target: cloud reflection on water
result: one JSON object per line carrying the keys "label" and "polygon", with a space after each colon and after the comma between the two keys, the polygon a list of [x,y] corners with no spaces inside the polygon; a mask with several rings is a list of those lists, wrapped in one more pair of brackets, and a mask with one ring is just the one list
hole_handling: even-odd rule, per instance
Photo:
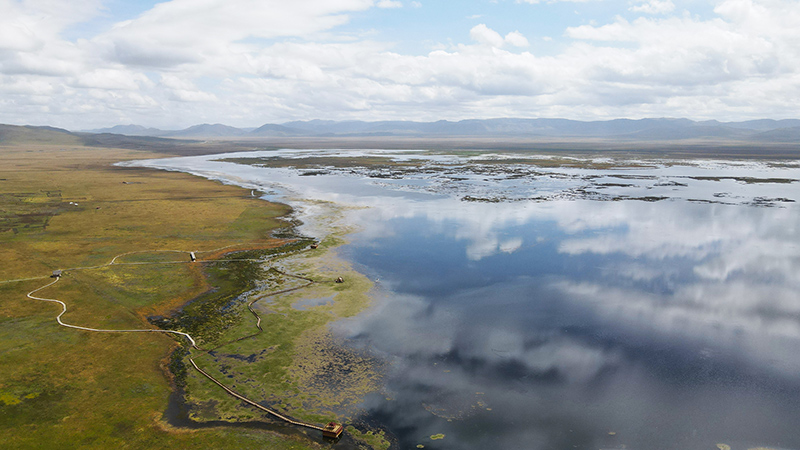
{"label": "cloud reflection on water", "polygon": [[[797,446],[800,438],[781,417],[786,408],[770,389],[790,390],[797,399],[796,375],[800,369],[800,304],[798,300],[800,264],[800,216],[796,207],[774,208],[698,204],[676,201],[659,203],[562,201],[533,204],[487,204],[450,206],[447,199],[386,208],[378,203],[357,218],[364,230],[380,229],[381,233],[363,235],[364,243],[403,233],[391,227],[397,217],[416,217],[436,239],[464,242],[464,267],[486,260],[502,261],[502,242],[514,242],[513,251],[536,252],[536,245],[546,241],[555,246],[567,269],[558,274],[519,276],[511,283],[489,281],[484,288],[450,285],[447,299],[415,297],[416,315],[397,315],[397,307],[407,300],[389,301],[382,313],[362,319],[354,330],[401,359],[412,358],[412,366],[393,376],[399,390],[421,403],[434,392],[466,397],[477,391],[491,391],[495,415],[529,418],[524,430],[491,431],[503,444],[496,448],[545,448],[562,444],[603,445],[605,429],[624,429],[641,448],[655,448],[645,442],[661,441],[659,448],[696,448],[694,439],[751,439],[761,443],[776,436]],[[598,266],[570,273],[568,269],[591,254]],[[450,443],[444,448],[480,448],[488,443],[475,438],[467,442]],[[451,371],[445,375],[419,368],[438,360]],[[562,426],[587,436],[566,439],[552,434]],[[514,235],[515,230],[552,227],[555,231]],[[391,290],[409,283],[383,274]],[[493,314],[520,316],[531,321],[526,324],[513,318],[494,319]],[[681,379],[681,387],[672,386],[665,372]],[[406,414],[415,406],[406,404],[396,414]],[[437,330],[433,337],[414,330]],[[428,423],[421,412],[416,424]],[[657,422],[661,431],[647,430]]]}
{"label": "cloud reflection on water", "polygon": [[[224,169],[254,184],[283,183],[299,198],[332,201],[365,208],[349,210],[346,221],[361,230],[345,251],[380,279],[381,301],[368,313],[336,324],[335,329],[358,345],[368,346],[394,361],[387,388],[392,401],[376,395],[364,405],[401,434],[402,444],[424,443],[422,437],[444,432],[448,438],[436,442],[436,448],[591,448],[608,447],[690,449],[726,440],[800,448],[800,434],[791,418],[800,415],[800,386],[795,378],[800,368],[800,298],[800,215],[796,204],[788,203],[773,208],[688,202],[694,188],[708,197],[721,190],[751,199],[759,189],[800,199],[798,183],[764,186],[708,181],[679,189],[683,197],[658,202],[569,200],[488,203],[462,202],[456,192],[447,195],[391,190],[360,177],[298,177],[289,172],[215,163],[195,170]],[[671,175],[680,175],[680,168],[669,167]],[[737,173],[747,175],[747,168],[736,167]]]}
{"label": "cloud reflection on water", "polygon": [[[441,205],[449,201],[416,202],[399,209],[396,201],[390,209],[376,203],[371,209],[357,214],[360,226],[365,230],[364,242],[396,234],[391,228],[392,219],[411,216],[422,217],[434,228],[428,232],[465,242],[466,259],[475,261],[506,251],[514,251],[525,245],[524,236],[508,236],[510,227],[552,221],[568,236],[558,243],[558,252],[575,257],[588,253],[600,255],[620,254],[626,256],[623,270],[606,271],[603,282],[588,283],[579,275],[563,274],[560,280],[550,282],[552,287],[561,291],[563,298],[580,302],[604,319],[614,316],[623,324],[641,323],[646,334],[655,331],[671,334],[692,335],[728,343],[733,336],[741,344],[743,335],[800,337],[800,303],[797,299],[800,266],[800,226],[800,216],[795,208],[758,208],[739,206],[711,206],[672,202],[657,204],[638,202],[607,203],[575,201],[528,205],[510,204],[483,204],[454,208]],[[639,281],[670,277],[671,267],[658,262],[678,258],[694,276],[685,275],[683,280],[667,283],[673,288],[664,293],[653,293]],[[770,345],[757,345],[753,355],[765,356],[761,349]],[[800,369],[800,356],[790,366]],[[503,242],[514,243],[504,248]]]}

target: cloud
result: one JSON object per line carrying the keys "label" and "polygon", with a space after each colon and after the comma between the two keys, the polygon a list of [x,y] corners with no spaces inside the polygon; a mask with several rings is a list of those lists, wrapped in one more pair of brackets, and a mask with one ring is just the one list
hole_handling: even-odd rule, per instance
{"label": "cloud", "polygon": [[640,12],[648,14],[665,14],[671,12],[675,9],[674,3],[670,0],[644,0],[629,8],[632,12]]}
{"label": "cloud", "polygon": [[484,24],[480,24],[473,27],[470,31],[470,37],[472,40],[482,44],[489,45],[495,47],[502,47],[505,42],[503,37],[495,31],[489,28]]}
{"label": "cloud", "polygon": [[128,71],[119,69],[101,69],[103,68],[89,71],[81,74],[76,77],[76,85],[80,87],[96,89],[115,90],[138,90],[144,85],[151,85],[150,80],[143,74],[132,73]]}
{"label": "cloud", "polygon": [[201,91],[189,80],[180,78],[176,76],[166,74],[161,76],[160,85],[168,91],[168,94],[172,99],[183,102],[209,102],[217,100],[217,97],[213,94]]}
{"label": "cloud", "polygon": [[43,45],[43,41],[36,36],[30,29],[23,24],[18,22],[13,22],[7,19],[0,23],[0,49],[8,51],[32,51],[38,49]]}
{"label": "cloud", "polygon": [[390,9],[397,8],[401,8],[403,7],[403,3],[399,1],[389,0],[381,0],[375,5],[379,8]]}
{"label": "cloud", "polygon": [[[85,103],[87,112],[104,108],[87,89],[139,90],[158,105],[148,120],[157,120],[173,111],[175,126],[188,126],[207,114],[219,114],[217,122],[236,117],[243,121],[231,125],[248,126],[298,118],[376,118],[429,120],[500,116],[557,116],[578,119],[599,119],[615,117],[680,116],[728,120],[763,116],[794,117],[800,92],[800,4],[787,0],[720,0],[706,16],[668,12],[670,0],[648,0],[625,6],[644,14],[663,14],[632,19],[620,18],[566,28],[560,38],[535,37],[540,54],[528,51],[529,39],[517,30],[502,35],[483,23],[464,30],[450,42],[426,53],[401,52],[394,42],[380,42],[358,31],[342,31],[353,13],[366,14],[382,4],[371,0],[313,0],[294,2],[245,0],[169,1],[92,34],[79,26],[102,13],[100,0],[77,3],[60,0],[29,2],[0,0],[0,71],[15,86],[54,82],[72,87],[52,99],[53,111],[68,102]],[[157,80],[165,73],[192,81],[198,86],[193,95],[179,95],[141,77]],[[60,126],[85,128],[80,123],[95,121],[105,123],[113,114],[50,116]],[[0,120],[15,122],[48,122],[48,115],[25,115],[12,109],[0,112]],[[179,104],[191,97],[217,103],[214,108],[184,112]],[[64,38],[79,28],[84,38]]]}
{"label": "cloud", "polygon": [[479,24],[470,29],[470,37],[473,41],[496,48],[500,48],[508,44],[515,47],[527,47],[529,44],[528,40],[520,32],[516,31],[510,32],[504,37],[484,24]]}
{"label": "cloud", "polygon": [[526,37],[517,31],[515,31],[507,34],[504,39],[505,43],[517,47],[526,47],[530,45]]}
{"label": "cloud", "polygon": [[532,4],[549,3],[566,2],[577,3],[582,3],[594,1],[603,1],[601,0],[516,0],[516,3],[525,3]]}
{"label": "cloud", "polygon": [[347,13],[368,9],[372,4],[372,0],[340,0],[336,1],[310,0],[299,2],[240,0],[233,2],[221,0],[209,0],[201,3],[191,0],[174,0],[159,4],[136,19],[119,23],[109,32],[97,37],[97,41],[110,46],[120,62],[128,64],[163,66],[172,60],[174,66],[190,62],[209,62],[229,52],[235,42],[248,38],[304,37],[333,28],[348,21]]}

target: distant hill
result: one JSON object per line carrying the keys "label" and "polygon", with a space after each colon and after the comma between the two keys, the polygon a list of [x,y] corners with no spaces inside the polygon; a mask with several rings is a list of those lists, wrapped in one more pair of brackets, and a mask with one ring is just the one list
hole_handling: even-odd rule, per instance
{"label": "distant hill", "polygon": [[[800,126],[800,120],[793,119],[777,121],[768,119],[742,122],[694,121],[687,119],[656,118],[635,120],[619,119],[604,121],[577,121],[565,119],[529,119],[501,118],[497,119],[426,122],[402,121],[379,121],[375,122],[353,121],[330,121],[318,120],[289,122],[282,125],[267,124],[257,130],[272,130],[259,135],[302,136],[400,136],[426,137],[445,136],[519,137],[582,138],[602,138],[630,140],[658,141],[692,139],[720,139],[747,140],[751,138],[768,142],[771,138],[770,132],[781,129]],[[775,133],[776,142],[786,142],[790,135],[786,133]]]}
{"label": "distant hill", "polygon": [[205,152],[218,152],[219,146],[207,146],[200,148],[201,141],[193,140],[185,140],[147,136],[131,136],[109,133],[96,133],[74,132],[58,128],[37,126],[21,126],[0,124],[0,146],[40,144],[45,145],[82,145],[94,147],[124,148],[169,153],[173,154],[183,152],[190,153]]}
{"label": "distant hill", "polygon": [[[656,118],[635,120],[619,119],[604,121],[577,121],[565,119],[529,119],[501,118],[497,119],[426,122],[402,121],[379,121],[375,122],[353,121],[330,121],[318,120],[289,122],[282,125],[267,124],[257,130],[272,130],[276,135],[289,136],[409,136],[420,137],[451,136],[478,136],[576,138],[604,138],[653,141],[709,138],[745,140],[764,132],[791,126],[800,126],[800,120],[763,120],[743,122],[694,121],[687,119]],[[769,140],[769,134],[758,139]]]}
{"label": "distant hill", "polygon": [[170,132],[154,128],[148,128],[137,125],[130,124],[128,125],[119,125],[112,127],[85,131],[86,133],[101,134],[105,133],[132,136],[161,136]]}
{"label": "distant hill", "polygon": [[77,133],[76,136],[80,138],[83,144],[89,146],[116,148],[125,148],[141,150],[161,151],[167,148],[176,147],[186,143],[195,143],[199,141],[189,141],[149,136],[130,136],[108,133],[101,133],[97,134],[87,133]]}
{"label": "distant hill", "polygon": [[246,134],[252,136],[299,136],[312,134],[299,128],[293,128],[289,126],[272,124],[266,124]]}
{"label": "distant hill", "polygon": [[[583,122],[563,119],[492,119],[480,120],[421,122],[399,121],[363,122],[310,121],[285,124],[267,124],[256,129],[239,129],[222,125],[202,125],[185,130],[185,136],[198,135],[195,139],[161,136],[138,136],[109,133],[72,132],[54,127],[0,125],[0,147],[27,144],[58,145],[85,145],[91,147],[121,148],[173,155],[207,155],[251,150],[255,148],[303,148],[478,149],[530,151],[621,152],[641,152],[682,157],[716,157],[724,155],[748,158],[753,157],[800,158],[800,126],[788,126],[800,121],[753,121],[747,129],[744,122],[728,123],[713,121],[696,122],[685,119],[654,119]],[[122,131],[141,131],[146,128],[133,126]],[[770,126],[778,127],[763,131],[759,130]],[[216,139],[209,137],[216,132]]]}
{"label": "distant hill", "polygon": [[0,145],[39,144],[64,145],[79,145],[83,143],[81,138],[66,130],[52,127],[42,126],[24,126],[6,125],[0,124]]}
{"label": "distant hill", "polygon": [[800,127],[800,120],[796,119],[773,120],[771,119],[760,119],[758,120],[753,120],[741,122],[733,122],[725,123],[724,125],[734,128],[740,128],[750,130],[763,131],[767,131],[785,128]]}
{"label": "distant hill", "polygon": [[242,136],[254,130],[253,128],[238,128],[229,126],[222,124],[203,124],[195,125],[185,129],[179,130],[166,130],[130,124],[131,125],[118,125],[113,127],[89,130],[82,131],[85,133],[98,134],[115,134],[129,136],[170,137],[179,138],[198,138],[231,137]]}
{"label": "distant hill", "polygon": [[192,138],[215,137],[231,137],[240,136],[248,133],[245,130],[221,124],[200,124],[178,131],[164,132],[159,136],[171,137]]}
{"label": "distant hill", "polygon": [[717,139],[746,139],[754,134],[751,130],[747,130],[724,126],[702,126],[698,125],[689,127],[681,126],[670,126],[649,128],[624,135],[618,137],[636,140],[655,141],[714,138]]}
{"label": "distant hill", "polygon": [[800,126],[794,126],[796,127],[784,128],[780,128],[756,134],[751,138],[755,141],[763,142],[796,143],[800,143]]}
{"label": "distant hill", "polygon": [[442,120],[433,122],[399,121],[342,121],[322,120],[294,121],[281,124],[266,124],[254,129],[237,128],[219,124],[206,124],[196,125],[183,130],[170,131],[133,125],[119,126],[91,131],[97,133],[108,133],[132,136],[142,136],[201,139],[208,138],[343,137],[483,137],[556,138],[594,138],[651,141],[669,141],[695,139],[714,139],[785,143],[800,139],[794,137],[793,131],[777,131],[794,129],[800,127],[800,119],[775,120],[768,119],[737,122],[699,121],[677,118],[618,119],[603,121],[578,121],[566,119],[538,119],[498,118],[494,119],[472,119],[457,121]]}

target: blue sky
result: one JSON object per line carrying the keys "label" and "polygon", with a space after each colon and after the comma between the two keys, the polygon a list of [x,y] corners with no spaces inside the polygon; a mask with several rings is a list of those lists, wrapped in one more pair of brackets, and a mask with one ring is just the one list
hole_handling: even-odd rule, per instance
{"label": "blue sky", "polygon": [[180,128],[199,123],[224,123],[239,127],[306,119],[425,120],[503,117],[560,117],[583,120],[655,117],[731,120],[795,117],[800,91],[800,1],[787,0],[473,0],[457,2],[437,0],[183,0],[163,1],[89,0],[0,0],[0,123],[52,125],[78,130],[131,123],[164,128]]}

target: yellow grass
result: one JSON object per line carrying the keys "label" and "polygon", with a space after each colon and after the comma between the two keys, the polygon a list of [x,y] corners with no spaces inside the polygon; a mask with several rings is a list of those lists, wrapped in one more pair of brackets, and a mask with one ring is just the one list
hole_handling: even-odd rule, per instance
{"label": "yellow grass", "polygon": [[[50,146],[0,147],[0,195],[0,217],[21,226],[0,233],[0,281],[48,275],[53,270],[106,263],[119,253],[143,250],[210,250],[235,243],[244,247],[273,245],[269,232],[288,208],[251,198],[248,191],[183,174],[115,167],[110,164],[121,160],[157,157],[153,154],[124,150]],[[257,430],[233,429],[175,430],[164,423],[162,416],[171,389],[163,364],[176,340],[161,334],[96,334],[59,327],[54,319],[61,306],[27,299],[24,294],[48,281],[44,279],[0,284],[0,433],[4,448],[271,448],[278,449],[319,447],[313,442]],[[65,321],[91,327],[150,328],[142,316],[173,308],[207,288],[201,272],[189,263],[164,266],[116,266],[95,271],[67,271],[61,282],[40,294],[65,300],[71,307]],[[46,221],[30,212],[46,211]],[[21,198],[10,194],[29,193]]]}

